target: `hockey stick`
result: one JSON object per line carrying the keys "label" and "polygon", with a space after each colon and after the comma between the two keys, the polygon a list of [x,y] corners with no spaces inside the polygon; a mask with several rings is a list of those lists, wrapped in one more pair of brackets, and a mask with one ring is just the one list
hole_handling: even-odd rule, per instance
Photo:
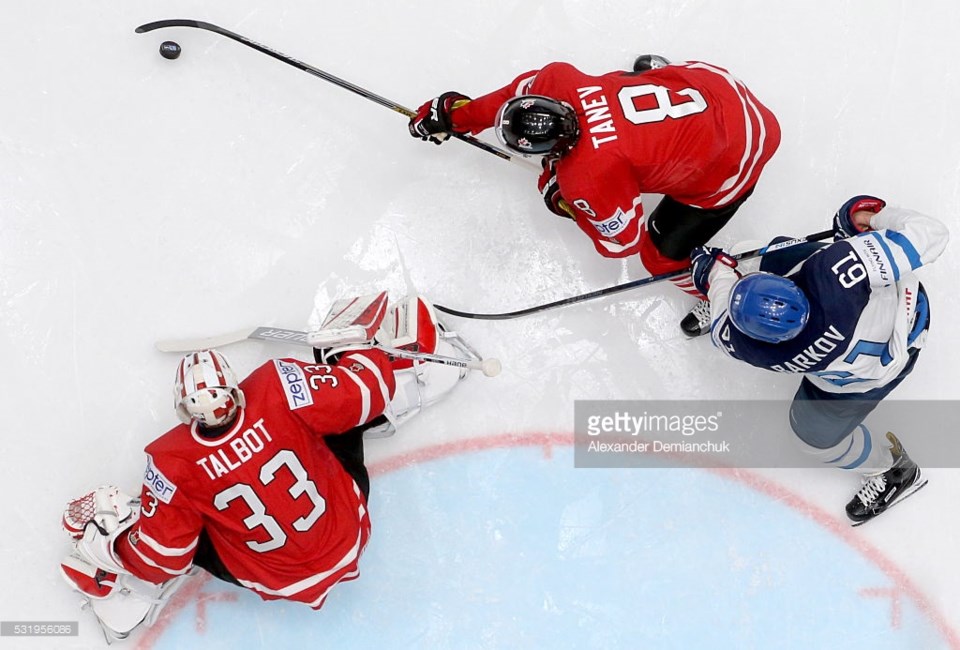
{"label": "hockey stick", "polygon": [[[272,342],[284,342],[309,347],[314,347],[309,341],[307,332],[279,328],[255,327],[211,337],[204,337],[192,339],[172,339],[156,341],[155,347],[162,352],[173,352],[186,353],[198,350],[220,347],[241,342],[245,340],[260,340]],[[492,377],[498,375],[501,370],[501,364],[498,359],[492,358],[477,360],[466,359],[380,346],[374,346],[390,355],[395,357],[481,371],[485,376]]]}
{"label": "hockey stick", "polygon": [[[435,308],[440,311],[457,317],[482,320],[508,320],[564,306],[587,301],[615,294],[683,275],[690,272],[690,267],[644,278],[544,304],[510,312],[485,314],[461,311],[437,304]],[[794,246],[802,243],[820,241],[833,236],[833,230],[827,230],[803,237],[789,240],[731,256],[737,260],[742,260],[760,256]]]}
{"label": "hockey stick", "polygon": [[[224,36],[308,73],[345,89],[410,118],[417,113],[392,101],[338,77],[286,55],[271,48],[221,27],[207,22],[188,19],[170,19],[147,23],[136,28],[135,33],[145,33],[168,27],[190,27],[206,30]],[[466,134],[450,133],[452,137],[506,160],[540,171],[540,167],[522,157],[518,157]]]}

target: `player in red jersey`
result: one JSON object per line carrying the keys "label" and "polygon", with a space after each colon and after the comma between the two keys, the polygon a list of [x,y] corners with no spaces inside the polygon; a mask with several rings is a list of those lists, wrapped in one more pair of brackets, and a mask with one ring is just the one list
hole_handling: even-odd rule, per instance
{"label": "player in red jersey", "polygon": [[[74,551],[61,565],[68,582],[91,601],[108,638],[123,638],[140,623],[152,623],[162,605],[194,567],[202,567],[217,578],[251,589],[265,599],[290,599],[319,609],[335,583],[358,577],[358,562],[371,532],[367,506],[369,479],[364,463],[363,438],[375,430],[380,434],[445,393],[464,376],[462,369],[393,359],[376,346],[354,344],[336,348],[336,361],[326,352],[314,362],[278,358],[262,365],[240,383],[223,355],[211,349],[186,355],[178,365],[174,394],[175,410],[183,423],[146,446],[147,462],[139,503],[113,487],[101,488],[69,504],[63,526],[78,540]],[[378,340],[386,338],[393,346],[414,344],[419,352],[451,352],[450,344],[440,335],[432,306],[416,297],[391,313]],[[386,311],[386,293],[370,308],[378,311],[370,335],[379,327]],[[137,599],[116,598],[115,584],[137,595]]]}
{"label": "player in red jersey", "polygon": [[[520,75],[505,87],[472,100],[457,92],[448,92],[422,105],[408,127],[413,136],[441,144],[450,132],[476,134],[493,126],[504,145],[520,154],[543,154],[543,171],[537,183],[548,208],[557,215],[572,218],[604,257],[624,257],[638,254],[645,268],[653,275],[688,268],[690,250],[704,244],[723,227],[752,192],[763,169],[778,148],[781,133],[776,118],[744,84],[723,68],[702,62],[670,63],[658,56],[640,56],[632,72],[617,71],[598,76],[587,75],[568,63],[555,63]],[[691,337],[707,332],[710,311],[702,301],[681,324]],[[662,200],[643,224],[642,193],[663,194]],[[703,299],[687,273],[674,281],[685,292]]]}

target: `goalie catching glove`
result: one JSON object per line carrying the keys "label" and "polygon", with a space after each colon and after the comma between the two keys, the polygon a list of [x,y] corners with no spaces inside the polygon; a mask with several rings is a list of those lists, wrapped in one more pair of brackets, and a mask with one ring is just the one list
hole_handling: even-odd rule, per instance
{"label": "goalie catching glove", "polygon": [[104,486],[68,503],[62,517],[62,527],[76,542],[76,550],[85,560],[98,567],[113,573],[127,573],[114,552],[114,542],[121,534],[135,524],[139,516],[139,501],[122,492],[115,486]]}

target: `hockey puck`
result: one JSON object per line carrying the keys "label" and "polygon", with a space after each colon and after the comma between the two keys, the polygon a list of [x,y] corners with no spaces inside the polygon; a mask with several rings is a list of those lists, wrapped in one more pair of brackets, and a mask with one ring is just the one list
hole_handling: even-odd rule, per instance
{"label": "hockey puck", "polygon": [[160,46],[159,51],[162,57],[169,60],[177,59],[181,53],[181,48],[178,43],[171,41],[164,41]]}

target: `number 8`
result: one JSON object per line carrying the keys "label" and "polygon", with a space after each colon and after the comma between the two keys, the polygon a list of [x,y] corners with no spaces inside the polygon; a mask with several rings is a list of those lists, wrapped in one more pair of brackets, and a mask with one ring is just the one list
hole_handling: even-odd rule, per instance
{"label": "number 8", "polygon": [[[637,125],[663,121],[668,118],[677,119],[702,112],[707,108],[707,104],[700,92],[689,87],[675,93],[687,97],[691,100],[678,104],[673,104],[670,99],[670,90],[662,86],[651,84],[623,87],[618,94],[618,99],[626,119]],[[647,95],[654,95],[658,107],[641,110],[637,109],[634,100]]]}

